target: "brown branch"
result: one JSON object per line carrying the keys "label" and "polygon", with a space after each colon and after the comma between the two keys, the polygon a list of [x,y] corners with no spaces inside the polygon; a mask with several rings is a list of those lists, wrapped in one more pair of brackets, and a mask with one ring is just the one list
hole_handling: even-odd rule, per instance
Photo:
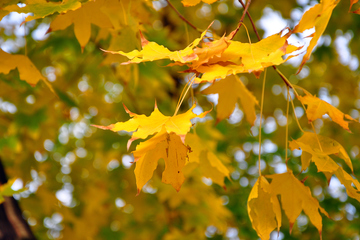
{"label": "brown branch", "polygon": [[244,18],[247,12],[251,2],[251,0],[248,0],[245,7],[244,6],[244,10],[241,18],[239,21],[237,28],[232,32],[231,31],[229,38],[230,36],[230,39],[231,41],[239,30],[243,23]]}
{"label": "brown branch", "polygon": [[[261,40],[261,39],[258,32],[256,27],[253,21],[249,12],[247,10],[246,13],[250,21],[254,31],[259,41]],[[284,78],[284,76],[277,71],[277,67],[276,66],[272,66],[273,68],[279,75],[282,79],[285,84],[290,88],[293,89],[293,88],[288,82],[286,78]],[[244,8],[248,7],[248,3],[245,7],[245,5],[242,0],[238,0],[239,2],[242,6]]]}
{"label": "brown branch", "polygon": [[[261,39],[254,23],[249,12],[247,10],[246,13],[250,21],[254,31],[259,41],[261,40]],[[238,0],[244,9],[246,7],[242,0]]]}
{"label": "brown branch", "polygon": [[202,33],[202,31],[201,31],[195,26],[184,17],[170,2],[171,1],[167,0],[166,1],[170,7],[174,10],[181,19],[194,29],[199,32]]}

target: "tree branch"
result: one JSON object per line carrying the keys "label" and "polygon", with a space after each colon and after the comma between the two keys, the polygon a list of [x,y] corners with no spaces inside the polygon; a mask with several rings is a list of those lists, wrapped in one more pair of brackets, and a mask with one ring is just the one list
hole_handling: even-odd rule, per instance
{"label": "tree branch", "polygon": [[201,31],[195,26],[184,17],[170,2],[171,1],[167,0],[166,1],[170,7],[174,10],[181,19],[194,29],[199,32],[202,33],[202,31]]}
{"label": "tree branch", "polygon": [[244,9],[241,19],[240,19],[237,27],[232,33],[231,31],[229,38],[230,36],[230,39],[231,41],[239,30],[240,27],[242,26],[245,15],[246,15],[251,2],[251,0],[248,0],[245,7],[243,4]]}

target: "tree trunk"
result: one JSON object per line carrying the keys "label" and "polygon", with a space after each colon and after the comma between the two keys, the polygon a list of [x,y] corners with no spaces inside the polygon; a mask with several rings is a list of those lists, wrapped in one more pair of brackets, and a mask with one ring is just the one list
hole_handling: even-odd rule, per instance
{"label": "tree trunk", "polygon": [[[30,227],[23,217],[22,212],[19,206],[17,201],[12,197],[4,197],[5,201],[0,205],[0,240],[34,240],[36,239],[33,234]],[[3,165],[0,158],[0,185],[7,183],[7,177],[5,173]]]}

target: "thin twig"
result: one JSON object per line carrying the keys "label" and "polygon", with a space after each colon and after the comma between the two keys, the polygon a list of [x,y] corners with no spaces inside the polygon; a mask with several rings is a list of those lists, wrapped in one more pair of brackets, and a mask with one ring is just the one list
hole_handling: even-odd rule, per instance
{"label": "thin twig", "polygon": [[[261,40],[261,39],[258,32],[256,27],[253,21],[249,12],[247,11],[246,13],[250,21],[254,31],[259,41]],[[279,75],[287,86],[288,87],[292,89],[293,89],[292,85],[289,85],[289,83],[279,71],[278,71],[276,66],[272,66],[274,70],[278,72]],[[238,0],[239,2],[242,6],[244,8],[246,7],[242,0]]]}
{"label": "thin twig", "polygon": [[262,127],[262,116],[263,112],[264,98],[265,90],[266,74],[267,70],[265,67],[264,74],[262,90],[261,100],[260,113],[259,133],[259,154],[258,163],[259,173],[259,177],[261,177],[261,145]]}
{"label": "thin twig", "polygon": [[[252,19],[249,12],[247,10],[246,13],[250,21],[254,31],[259,41],[261,40],[261,39],[258,32]],[[245,5],[242,0],[238,0],[244,9],[245,9],[246,6]]]}
{"label": "thin twig", "polygon": [[166,0],[166,1],[170,7],[174,10],[181,19],[194,29],[199,32],[202,33],[202,31],[200,30],[185,18],[172,4],[169,0]]}
{"label": "thin twig", "polygon": [[287,161],[288,155],[288,132],[289,116],[289,108],[290,96],[289,87],[287,87],[287,103],[286,120],[286,125],[285,142],[285,161]]}
{"label": "thin twig", "polygon": [[243,23],[244,18],[247,12],[251,2],[251,0],[248,0],[245,7],[244,6],[244,10],[240,20],[239,21],[237,28],[231,33],[230,39],[231,41],[239,30]]}

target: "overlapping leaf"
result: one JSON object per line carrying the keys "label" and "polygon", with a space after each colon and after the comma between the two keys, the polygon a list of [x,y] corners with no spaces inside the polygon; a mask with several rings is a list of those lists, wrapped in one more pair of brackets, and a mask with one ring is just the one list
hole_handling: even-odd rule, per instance
{"label": "overlapping leaf", "polygon": [[309,60],[312,51],[316,45],[319,39],[325,30],[331,16],[333,10],[336,6],[340,0],[323,0],[318,4],[317,4],[304,13],[299,23],[295,27],[292,32],[295,33],[299,33],[309,29],[315,28],[315,32],[311,35],[312,38],[305,54],[300,65],[298,72],[300,72],[303,66],[307,60]]}
{"label": "overlapping leaf", "polygon": [[196,163],[198,168],[200,168],[201,174],[204,176],[212,179],[212,181],[219,185],[224,187],[224,178],[227,177],[229,178],[229,171],[224,165],[220,159],[216,156],[206,142],[201,139],[195,134],[190,133],[186,135],[185,144],[191,147],[191,151],[189,154],[189,163]]}
{"label": "overlapping leaf", "polygon": [[249,217],[252,223],[253,228],[255,229],[259,237],[263,240],[269,240],[270,234],[276,227],[279,232],[281,224],[281,211],[279,202],[276,196],[271,193],[271,189],[269,184],[265,177],[261,176],[254,185],[250,193],[247,204],[247,208]]}
{"label": "overlapping leaf", "polygon": [[227,75],[241,73],[249,73],[253,72],[256,76],[267,67],[281,64],[293,56],[289,56],[288,58],[284,58],[284,56],[302,48],[287,44],[287,40],[290,35],[289,33],[282,36],[282,32],[272,35],[256,43],[251,44],[249,43],[243,43],[236,41],[230,41],[229,47],[222,53],[220,57],[215,56],[206,63],[196,68],[191,68],[190,71],[194,71],[202,74],[201,78],[197,78],[194,82],[212,81],[217,78],[225,78]]}
{"label": "overlapping leaf", "polygon": [[203,117],[209,112],[205,112],[199,115],[193,114],[192,109],[196,107],[194,106],[185,113],[174,116],[164,116],[156,107],[152,114],[148,117],[144,115],[138,115],[131,112],[125,107],[125,109],[132,118],[125,122],[120,122],[106,126],[92,125],[102,129],[111,130],[115,132],[124,130],[129,132],[133,132],[132,137],[129,141],[129,143],[138,138],[144,139],[151,135],[158,133],[146,141],[139,144],[133,153],[136,164],[135,173],[138,191],[139,192],[146,182],[152,177],[153,173],[157,166],[159,159],[164,159],[165,163],[165,168],[162,179],[164,183],[171,184],[178,192],[182,184],[185,179],[182,170],[186,162],[187,154],[189,150],[183,143],[185,136],[189,131],[192,125],[190,119],[197,117]]}
{"label": "overlapping leaf", "polygon": [[140,33],[141,39],[142,51],[134,50],[128,53],[121,51],[109,51],[103,50],[107,52],[114,54],[119,54],[128,57],[130,60],[121,64],[125,64],[136,63],[165,59],[169,59],[176,62],[185,63],[200,59],[194,52],[194,49],[200,42],[205,35],[207,31],[204,31],[199,38],[195,39],[192,43],[183,50],[177,51],[171,51],[165,47],[154,42],[150,42]]}
{"label": "overlapping leaf", "polygon": [[249,91],[238,77],[234,75],[231,75],[215,83],[203,91],[201,93],[208,94],[214,94],[219,93],[219,98],[217,108],[217,120],[218,122],[230,116],[233,111],[234,111],[236,103],[240,101],[246,117],[247,121],[252,125],[254,124],[256,117],[255,110],[255,106],[259,103],[250,91]]}
{"label": "overlapping leaf", "polygon": [[302,97],[303,96],[298,96],[298,98],[303,104],[307,105],[306,113],[309,121],[310,122],[322,117],[324,114],[328,114],[330,116],[332,120],[338,124],[346,130],[350,132],[348,125],[348,121],[345,120],[345,119],[353,121],[357,121],[347,114],[345,114],[330,104],[308,93],[306,93],[306,95]]}
{"label": "overlapping leaf", "polygon": [[161,131],[152,138],[139,144],[134,152],[133,152],[136,164],[135,173],[137,188],[139,193],[141,189],[152,176],[154,171],[157,167],[159,159],[164,159],[165,163],[165,169],[162,175],[162,180],[164,183],[171,184],[178,192],[185,179],[182,169],[185,165],[189,149],[183,143],[180,137],[172,132],[168,134],[164,126]]}
{"label": "overlapping leaf", "polygon": [[270,186],[271,190],[271,194],[276,195],[280,195],[281,201],[281,206],[290,222],[290,231],[297,218],[303,210],[312,223],[318,230],[321,236],[322,228],[322,218],[319,211],[328,217],[330,217],[325,210],[320,206],[318,201],[312,196],[309,187],[307,187],[295,177],[291,171],[285,173],[266,176],[272,179]]}
{"label": "overlapping leaf", "polygon": [[[341,183],[346,187],[346,191],[349,196],[356,199],[360,202],[360,184],[357,179],[352,178],[349,174],[332,159],[328,155],[334,154],[343,159],[352,171],[353,169],[351,161],[349,157],[342,146],[337,142],[329,138],[322,136],[317,135],[314,133],[305,132],[303,136],[296,140],[290,142],[289,146],[292,150],[300,148],[303,152],[301,157],[302,163],[302,170],[306,169],[309,165],[310,161],[313,161],[317,167],[318,171],[323,172],[328,179],[329,182],[331,177],[334,173]],[[356,188],[356,189],[352,186],[353,184]],[[321,148],[319,145],[320,142]]]}
{"label": "overlapping leaf", "polygon": [[288,44],[287,40],[290,35],[289,33],[281,37],[282,33],[276,34],[264,39],[257,43],[252,44],[239,42],[230,40],[230,37],[223,37],[212,42],[206,42],[199,46],[200,42],[207,31],[204,31],[199,39],[198,38],[191,44],[183,50],[177,51],[172,51],[154,42],[149,42],[142,36],[142,51],[135,50],[130,53],[107,51],[114,54],[120,54],[129,58],[130,60],[122,64],[137,63],[162,59],[169,59],[175,62],[170,65],[186,65],[189,67],[188,72],[202,73],[201,78],[197,78],[194,82],[212,81],[217,78],[224,78],[228,75],[232,74],[253,72],[257,75],[267,67],[274,65],[278,65],[284,62],[292,56],[290,56],[286,59],[282,58],[287,54],[290,54],[300,48]]}

